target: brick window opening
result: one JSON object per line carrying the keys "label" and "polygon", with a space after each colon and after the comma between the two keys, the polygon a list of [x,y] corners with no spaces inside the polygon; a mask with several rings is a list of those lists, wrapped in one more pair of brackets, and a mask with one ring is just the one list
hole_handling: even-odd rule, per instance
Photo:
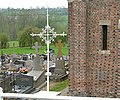
{"label": "brick window opening", "polygon": [[103,48],[101,49],[106,50],[107,50],[107,30],[108,26],[106,25],[102,25],[102,29],[103,37],[102,45],[103,43]]}

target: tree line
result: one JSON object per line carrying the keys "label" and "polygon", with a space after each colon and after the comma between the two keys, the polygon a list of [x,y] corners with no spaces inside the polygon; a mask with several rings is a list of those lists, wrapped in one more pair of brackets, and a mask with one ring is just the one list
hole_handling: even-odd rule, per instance
{"label": "tree line", "polygon": [[[18,40],[19,42],[19,46],[22,47],[30,46],[31,47],[35,41],[38,41],[42,43],[40,38],[34,37],[34,38],[29,35],[33,32],[36,33],[38,33],[42,31],[42,30],[46,25],[46,8],[26,9],[16,9],[8,8],[6,9],[0,9],[0,48],[4,48],[8,47],[7,42],[13,40]],[[64,32],[68,33],[68,13],[67,8],[49,8],[49,18],[50,26],[54,28],[57,33],[60,33],[64,31]],[[60,38],[64,41],[67,42],[67,37],[63,38],[59,37]]]}

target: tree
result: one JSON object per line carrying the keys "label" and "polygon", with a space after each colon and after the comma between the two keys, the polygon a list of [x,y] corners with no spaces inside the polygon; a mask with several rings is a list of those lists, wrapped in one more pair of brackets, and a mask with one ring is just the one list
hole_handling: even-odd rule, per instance
{"label": "tree", "polygon": [[[21,9],[7,8],[9,9],[0,9],[0,33],[7,33],[9,36],[10,40],[16,40],[17,38],[17,33],[21,31],[23,32],[23,31],[26,27],[30,27],[31,26],[33,31],[33,27],[44,28],[46,25],[46,8],[24,9],[25,8]],[[67,8],[49,8],[49,26],[50,24],[51,28],[55,28],[55,31],[58,33],[60,33],[64,31],[68,33],[67,31],[68,29],[68,15],[67,17],[68,13]],[[37,38],[35,37],[34,39],[36,40]],[[40,32],[39,30],[38,34]],[[22,45],[24,45],[23,43]]]}
{"label": "tree", "polygon": [[0,34],[0,48],[3,49],[3,48],[7,48],[7,44],[9,40],[7,35],[5,33],[1,33],[3,34]]}
{"label": "tree", "polygon": [[35,33],[39,33],[40,31],[40,29],[36,27],[32,28],[34,27],[27,27],[22,30],[24,31],[20,31],[18,34],[18,39],[20,48],[21,47],[28,47],[28,45],[31,49],[33,45],[35,41],[41,42],[39,41],[42,41],[38,38],[40,37],[36,37],[34,38],[29,34],[32,34],[32,32]]}

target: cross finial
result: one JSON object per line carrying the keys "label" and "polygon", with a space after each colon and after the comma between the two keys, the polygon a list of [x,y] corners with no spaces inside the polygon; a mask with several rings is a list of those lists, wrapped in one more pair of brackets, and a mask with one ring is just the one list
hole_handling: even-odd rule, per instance
{"label": "cross finial", "polygon": [[58,47],[58,57],[62,57],[62,47],[65,45],[60,41],[62,40],[58,40],[58,43],[55,43],[56,47]]}
{"label": "cross finial", "polygon": [[36,49],[36,54],[39,54],[39,48],[41,48],[41,46],[38,46],[38,42],[35,43],[35,46],[31,47]]}

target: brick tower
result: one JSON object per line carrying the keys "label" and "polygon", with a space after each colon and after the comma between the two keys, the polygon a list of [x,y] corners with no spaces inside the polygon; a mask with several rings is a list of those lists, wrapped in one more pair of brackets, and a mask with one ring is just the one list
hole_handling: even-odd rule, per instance
{"label": "brick tower", "polygon": [[69,65],[69,95],[80,96],[111,97],[120,97],[120,33],[118,28],[120,19],[119,15],[120,7],[119,9],[120,4],[120,0],[68,0],[69,24],[69,58],[70,58]]}

